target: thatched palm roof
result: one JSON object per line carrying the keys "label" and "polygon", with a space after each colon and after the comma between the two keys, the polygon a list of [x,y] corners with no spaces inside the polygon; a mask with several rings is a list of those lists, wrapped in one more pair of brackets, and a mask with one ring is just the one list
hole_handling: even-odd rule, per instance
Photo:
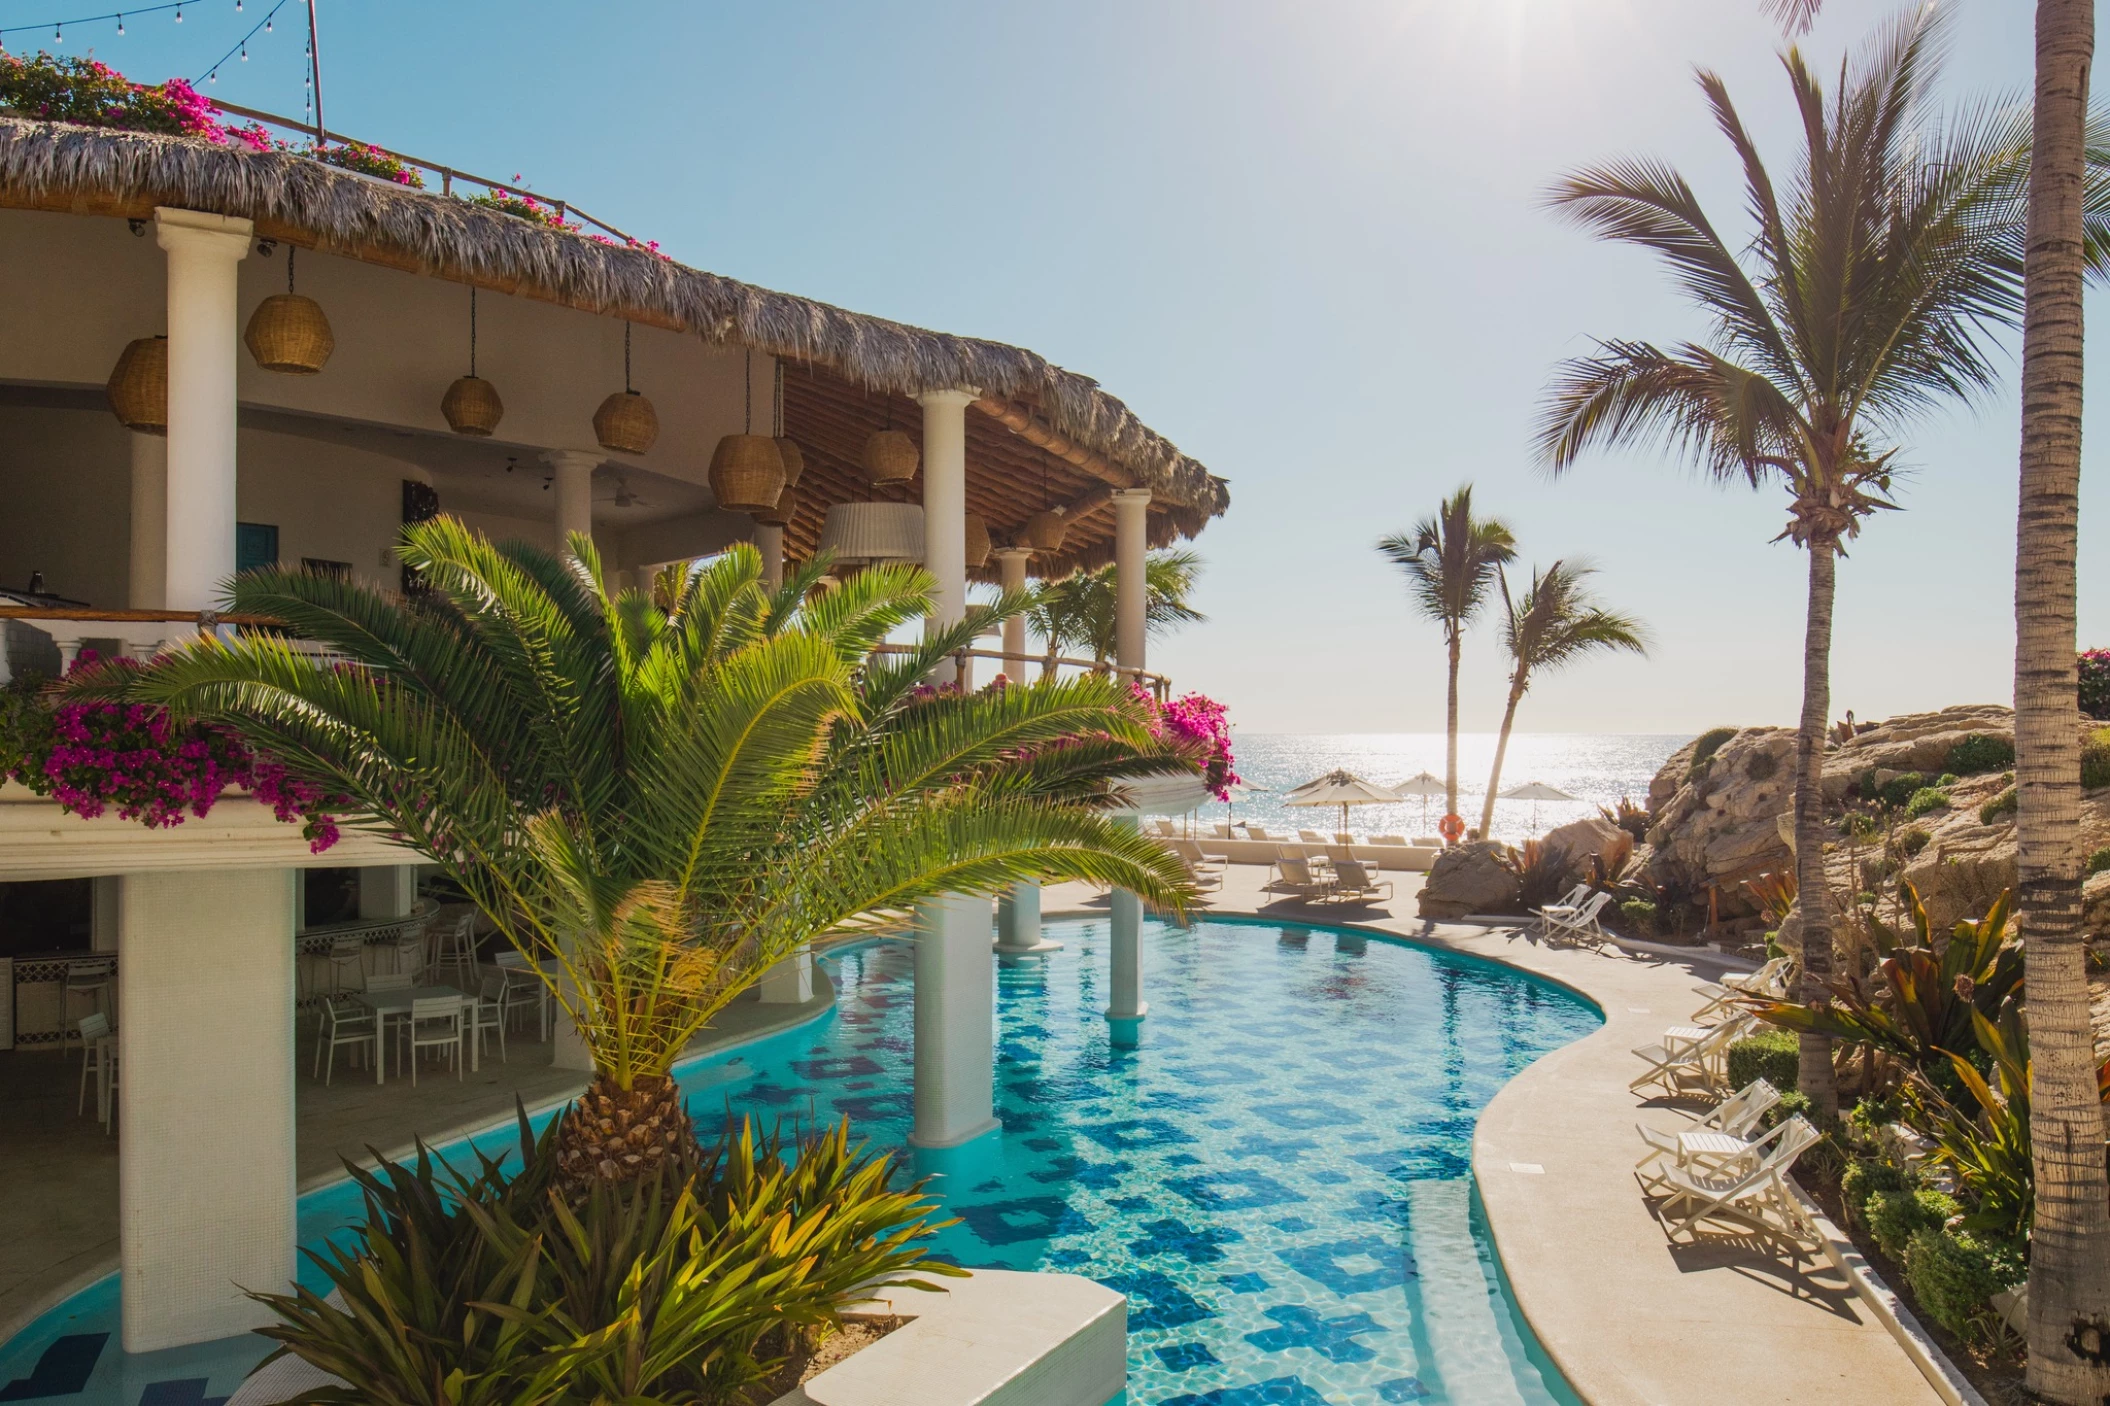
{"label": "thatched palm roof", "polygon": [[[354,258],[754,348],[811,368],[859,401],[967,385],[983,391],[982,419],[1002,424],[1046,475],[1063,466],[1077,481],[1110,485],[1123,478],[1153,492],[1152,536],[1191,535],[1229,505],[1227,487],[1094,383],[1023,348],[907,326],[693,269],[647,250],[613,245],[438,194],[400,187],[296,155],[209,144],[195,139],[0,117],[0,206],[141,219],[165,205],[249,218],[261,236]],[[991,519],[999,535],[1039,504],[1036,500]],[[1078,563],[1104,554],[1081,542]]]}

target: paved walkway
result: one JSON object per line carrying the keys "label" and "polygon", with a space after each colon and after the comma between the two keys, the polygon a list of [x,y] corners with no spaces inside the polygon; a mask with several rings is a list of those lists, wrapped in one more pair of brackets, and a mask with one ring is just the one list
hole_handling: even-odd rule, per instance
{"label": "paved walkway", "polygon": [[[1601,1030],[1537,1061],[1502,1090],[1482,1114],[1474,1144],[1474,1166],[1484,1205],[1517,1301],[1549,1354],[1589,1406],[1927,1406],[1941,1400],[1844,1279],[1822,1259],[1789,1264],[1770,1248],[1737,1239],[1706,1239],[1698,1246],[1671,1246],[1631,1173],[1642,1150],[1635,1121],[1674,1130],[1687,1120],[1677,1109],[1643,1104],[1626,1086],[1640,1066],[1630,1051],[1686,1019],[1700,1002],[1690,987],[1721,972],[1718,960],[1674,960],[1545,947],[1517,931],[1424,923],[1414,915],[1419,876],[1405,875],[1395,902],[1359,908],[1267,903],[1263,867],[1235,865],[1211,909],[1370,927],[1543,974],[1591,998],[1606,1016]],[[1105,900],[1074,884],[1047,892],[1046,912],[1105,912]]]}

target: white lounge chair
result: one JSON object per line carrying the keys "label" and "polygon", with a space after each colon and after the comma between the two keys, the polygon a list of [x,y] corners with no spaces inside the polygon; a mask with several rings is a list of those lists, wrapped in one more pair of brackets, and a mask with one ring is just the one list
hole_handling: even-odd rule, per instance
{"label": "white lounge chair", "polygon": [[1748,1015],[1741,1015],[1712,1028],[1672,1027],[1658,1044],[1637,1048],[1632,1052],[1650,1067],[1629,1083],[1635,1093],[1654,1084],[1672,1097],[1720,1089],[1725,1081],[1727,1047],[1742,1036],[1755,1019]]}
{"label": "white lounge chair", "polygon": [[1545,926],[1545,937],[1549,943],[1555,941],[1585,943],[1593,946],[1605,940],[1605,934],[1599,922],[1598,916],[1612,896],[1608,891],[1600,890],[1589,895],[1570,915],[1548,917]]}
{"label": "white lounge chair", "polygon": [[1645,1186],[1661,1185],[1662,1175],[1647,1173],[1651,1164],[1667,1156],[1675,1161],[1681,1158],[1681,1135],[1693,1131],[1710,1131],[1746,1139],[1770,1109],[1779,1102],[1780,1094],[1769,1081],[1760,1078],[1736,1092],[1684,1129],[1667,1133],[1637,1122],[1637,1132],[1650,1150],[1635,1166]]}
{"label": "white lounge chair", "polygon": [[1700,1221],[1729,1215],[1760,1230],[1778,1233],[1799,1244],[1807,1243],[1815,1234],[1793,1193],[1783,1179],[1803,1151],[1820,1139],[1816,1128],[1800,1115],[1784,1121],[1750,1146],[1751,1159],[1715,1174],[1676,1164],[1665,1169],[1663,1181],[1670,1193],[1660,1210],[1666,1222],[1672,1222],[1676,1207],[1690,1208],[1666,1228],[1674,1242],[1681,1233],[1693,1239]]}
{"label": "white lounge chair", "polygon": [[1186,867],[1190,880],[1197,889],[1205,891],[1220,888],[1223,882],[1221,865],[1208,861],[1195,841],[1175,839],[1168,846]]}
{"label": "white lounge chair", "polygon": [[1693,988],[1694,992],[1706,998],[1706,1002],[1693,1016],[1694,1024],[1713,1024],[1728,1011],[1740,1008],[1740,1002],[1750,999],[1785,999],[1788,995],[1787,985],[1792,964],[1787,957],[1772,958],[1755,971],[1747,974],[1725,976],[1720,983],[1703,983]]}
{"label": "white lounge chair", "polygon": [[1313,829],[1304,828],[1298,831],[1298,839],[1304,843],[1324,846],[1332,842],[1327,836]]}
{"label": "white lounge chair", "polygon": [[1159,837],[1168,838],[1176,837],[1179,832],[1171,820],[1167,818],[1157,818],[1154,822]]}
{"label": "white lounge chair", "polygon": [[1557,919],[1564,920],[1574,917],[1580,906],[1589,893],[1590,885],[1585,881],[1572,886],[1570,890],[1555,900],[1530,911],[1537,920],[1542,933],[1550,935],[1551,923]]}
{"label": "white lounge chair", "polygon": [[1214,837],[1223,840],[1237,839],[1231,822],[1213,822]]}
{"label": "white lounge chair", "polygon": [[1276,861],[1269,882],[1262,887],[1265,892],[1312,901],[1323,900],[1335,890],[1331,880],[1315,876],[1308,859],[1285,852]]}
{"label": "white lounge chair", "polygon": [[1390,901],[1395,893],[1392,881],[1377,878],[1374,866],[1352,858],[1335,858],[1333,865],[1335,880],[1334,899],[1359,902]]}
{"label": "white lounge chair", "polygon": [[1288,838],[1286,836],[1276,835],[1270,835],[1264,827],[1258,824],[1248,823],[1246,827],[1248,835],[1251,839],[1263,841],[1277,841]]}
{"label": "white lounge chair", "polygon": [[1374,846],[1407,847],[1409,842],[1403,835],[1375,835],[1371,837],[1370,843]]}

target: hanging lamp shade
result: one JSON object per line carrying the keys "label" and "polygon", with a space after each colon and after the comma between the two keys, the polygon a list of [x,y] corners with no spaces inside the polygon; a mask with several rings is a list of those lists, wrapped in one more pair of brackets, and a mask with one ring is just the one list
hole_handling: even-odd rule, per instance
{"label": "hanging lamp shade", "polygon": [[851,502],[835,504],[828,509],[820,537],[820,547],[833,553],[840,560],[854,562],[891,561],[920,561],[924,554],[924,517],[921,505],[889,502]]}
{"label": "hanging lamp shade", "polygon": [[244,341],[257,363],[265,370],[283,374],[308,375],[320,373],[334,349],[334,334],[320,305],[307,296],[289,292],[268,296],[253,312],[244,333]]}
{"label": "hanging lamp shade", "polygon": [[1067,530],[1066,517],[1061,509],[1047,509],[1029,516],[1019,530],[1019,541],[1038,552],[1056,552],[1064,546]]}
{"label": "hanging lamp shade", "polygon": [[992,549],[992,541],[985,522],[980,515],[970,512],[964,515],[964,564],[969,569],[979,569],[986,564]]}
{"label": "hanging lamp shade", "polygon": [[713,454],[707,478],[720,508],[729,511],[752,513],[772,509],[786,484],[782,459],[772,438],[753,434],[735,434],[722,437]]}
{"label": "hanging lamp shade", "polygon": [[787,527],[797,510],[798,496],[796,489],[788,485],[780,493],[775,504],[769,508],[756,510],[752,514],[753,520],[760,525]]}
{"label": "hanging lamp shade", "polygon": [[164,335],[131,341],[119,355],[106,386],[109,403],[117,419],[129,429],[158,436],[167,434],[167,396],[168,342]]}
{"label": "hanging lamp shade", "polygon": [[610,393],[592,417],[598,445],[608,450],[641,455],[651,448],[660,430],[655,410],[649,399],[636,391]]}
{"label": "hanging lamp shade", "polygon": [[786,436],[778,436],[775,440],[782,461],[786,487],[796,486],[802,476],[805,465],[802,451],[796,441]]}
{"label": "hanging lamp shade", "polygon": [[863,448],[862,464],[867,478],[874,484],[900,483],[913,478],[919,465],[920,455],[915,443],[904,431],[885,429],[872,434]]}
{"label": "hanging lamp shade", "polygon": [[503,415],[504,407],[494,385],[478,377],[471,375],[459,378],[452,383],[443,397],[441,409],[451,429],[458,434],[485,438],[493,432]]}

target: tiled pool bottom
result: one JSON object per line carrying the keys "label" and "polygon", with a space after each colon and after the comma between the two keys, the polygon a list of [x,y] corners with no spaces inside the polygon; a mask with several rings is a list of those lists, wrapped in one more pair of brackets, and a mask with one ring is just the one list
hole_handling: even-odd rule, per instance
{"label": "tiled pool bottom", "polygon": [[[1596,1028],[1597,1016],[1572,995],[1508,969],[1341,930],[1221,919],[1146,933],[1148,1016],[1136,1049],[1114,1047],[1105,1019],[1106,923],[1050,923],[1061,952],[1000,964],[998,1098],[1003,1132],[960,1152],[917,1156],[961,1222],[943,1234],[941,1250],[965,1265],[1060,1269],[1094,1276],[1129,1295],[1131,1406],[1346,1406],[1389,1402],[1574,1403],[1512,1312],[1470,1192],[1469,1145],[1477,1110],[1532,1058]],[[823,1020],[681,1071],[700,1125],[726,1110],[800,1118],[849,1116],[876,1145],[903,1146],[909,1129],[913,1022],[910,948],[885,942],[831,958],[840,1004]],[[115,1351],[114,1280],[68,1302],[0,1350],[0,1400],[48,1399],[94,1406],[201,1406],[230,1391],[261,1351],[247,1339],[131,1359]],[[328,1235],[356,1206],[346,1187],[302,1198],[302,1240]]]}

